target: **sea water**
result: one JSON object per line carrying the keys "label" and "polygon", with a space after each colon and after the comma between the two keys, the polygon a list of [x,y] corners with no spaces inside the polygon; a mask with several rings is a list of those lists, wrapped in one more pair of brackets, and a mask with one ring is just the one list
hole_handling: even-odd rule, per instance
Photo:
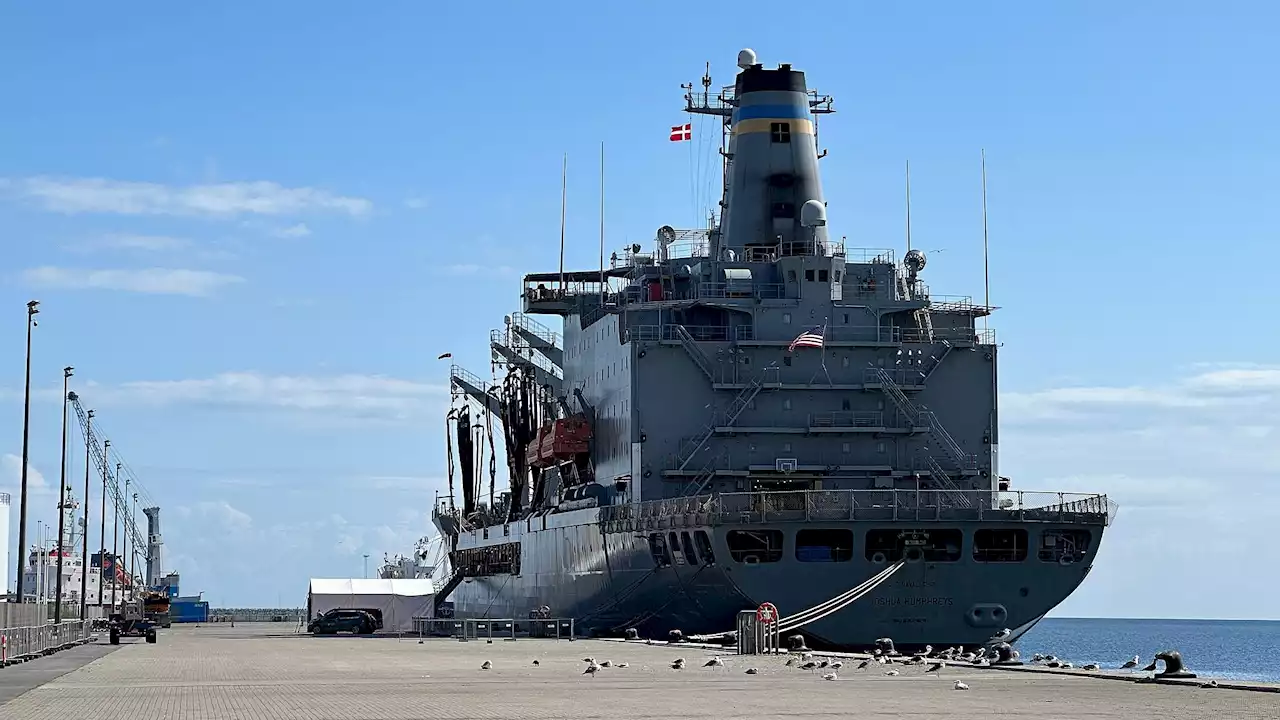
{"label": "sea water", "polygon": [[1117,668],[1135,655],[1140,655],[1141,667],[1146,667],[1157,651],[1179,650],[1187,668],[1203,677],[1274,682],[1280,682],[1280,621],[1256,621],[1046,618],[1015,644],[1023,661],[1029,661],[1034,653],[1052,654],[1077,666],[1094,662],[1105,668]]}

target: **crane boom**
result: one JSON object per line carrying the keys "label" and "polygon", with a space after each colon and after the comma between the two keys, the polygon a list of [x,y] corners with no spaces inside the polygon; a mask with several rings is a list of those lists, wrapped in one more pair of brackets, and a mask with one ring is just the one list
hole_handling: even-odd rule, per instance
{"label": "crane boom", "polygon": [[[89,450],[99,471],[106,480],[108,490],[114,501],[117,514],[122,517],[126,535],[133,540],[133,548],[147,548],[139,554],[150,560],[151,546],[140,531],[129,510],[129,506],[120,489],[117,477],[113,474],[97,438],[77,395],[73,392],[68,394],[68,399],[76,414],[85,443]],[[88,557],[84,561],[88,565]]]}

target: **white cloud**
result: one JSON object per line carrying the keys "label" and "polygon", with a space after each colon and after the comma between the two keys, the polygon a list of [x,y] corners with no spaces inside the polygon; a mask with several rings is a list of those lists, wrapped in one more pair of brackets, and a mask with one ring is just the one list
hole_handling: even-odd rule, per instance
{"label": "white cloud", "polygon": [[227,286],[244,282],[244,278],[233,275],[200,270],[163,268],[127,269],[92,269],[46,266],[24,270],[22,274],[23,280],[29,285],[48,288],[113,290],[153,294],[171,294],[193,296],[207,296]]}
{"label": "white cloud", "polygon": [[167,236],[117,233],[112,233],[75,245],[72,249],[89,251],[98,250],[118,250],[155,253],[181,250],[190,247],[192,243],[189,239]]}
{"label": "white cloud", "polygon": [[[0,491],[7,492],[11,495],[11,505],[16,508],[20,500],[22,460],[20,454],[6,453],[0,456]],[[41,472],[28,461],[27,466],[27,488],[29,495],[53,495],[53,490]],[[4,537],[0,541],[7,541]]]}
{"label": "white cloud", "polygon": [[[1085,584],[1055,612],[1059,615],[1162,617],[1276,617],[1264,599],[1280,591],[1280,582],[1265,576],[1242,578],[1228,571],[1228,558],[1270,545],[1270,528],[1280,522],[1280,507],[1271,500],[1280,467],[1280,367],[1214,364],[1193,367],[1189,373],[1166,383],[1056,388],[1001,395],[1001,474],[1012,477],[1015,489],[1105,493],[1121,507],[1115,523],[1105,534],[1100,557]],[[1176,607],[1151,606],[1143,600],[1156,585],[1179,588]],[[1227,597],[1216,590],[1226,584],[1234,588]]]}
{"label": "white cloud", "polygon": [[109,213],[129,215],[183,215],[228,217],[246,214],[263,215],[287,215],[313,211],[332,211],[357,216],[367,214],[372,208],[372,202],[364,198],[336,195],[327,191],[310,187],[290,188],[268,181],[212,183],[180,187],[144,182],[136,182],[99,178],[61,178],[40,176],[6,181],[3,186],[51,211],[65,213]]}
{"label": "white cloud", "polygon": [[276,230],[273,234],[278,237],[285,238],[296,238],[307,237],[313,233],[305,223],[299,223],[292,226]]}
{"label": "white cloud", "polygon": [[406,208],[413,209],[422,209],[428,206],[428,202],[425,198],[419,197],[411,197],[404,200],[403,203]]}
{"label": "white cloud", "polygon": [[134,381],[96,391],[100,402],[160,405],[199,403],[235,406],[272,407],[291,410],[334,411],[367,416],[407,417],[418,413],[447,391],[443,386],[375,375],[299,376],[271,375],[255,372],[229,372],[202,379]]}

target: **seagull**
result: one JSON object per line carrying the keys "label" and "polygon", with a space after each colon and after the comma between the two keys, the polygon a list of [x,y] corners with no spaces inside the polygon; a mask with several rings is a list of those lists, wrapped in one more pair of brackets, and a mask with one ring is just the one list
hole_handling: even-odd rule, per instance
{"label": "seagull", "polygon": [[1209,681],[1201,684],[1197,687],[1206,689],[1213,688],[1217,688],[1218,684],[1216,680],[1209,680]]}
{"label": "seagull", "polygon": [[682,669],[685,665],[685,661],[683,658],[679,658],[672,662],[670,667],[677,670]]}
{"label": "seagull", "polygon": [[1040,653],[1035,653],[1032,658],[1032,662],[1040,662],[1044,660],[1044,656]]}
{"label": "seagull", "polygon": [[821,669],[825,669],[826,668],[830,665],[830,661],[825,659],[820,662],[818,667]]}
{"label": "seagull", "polygon": [[759,673],[757,672],[759,672],[757,668],[752,667],[745,670],[745,674],[749,674],[754,675]]}
{"label": "seagull", "polygon": [[487,660],[482,663],[480,670],[488,670],[492,668],[492,663]]}
{"label": "seagull", "polygon": [[583,662],[590,664],[594,664],[596,660],[592,657],[585,657],[587,658],[583,658]]}
{"label": "seagull", "polygon": [[790,667],[794,666],[797,661],[797,657],[793,656],[786,661],[785,666]]}
{"label": "seagull", "polygon": [[540,665],[540,661],[536,659],[532,661],[532,663],[534,666],[538,666]]}
{"label": "seagull", "polygon": [[800,666],[800,669],[805,670],[812,670],[818,667],[818,663],[811,661],[807,662]]}
{"label": "seagull", "polygon": [[836,661],[830,665],[830,669],[834,671],[840,670],[843,666],[843,661]]}
{"label": "seagull", "polygon": [[938,671],[945,666],[945,662],[935,662],[924,672],[929,673],[933,673]]}
{"label": "seagull", "polygon": [[599,662],[599,666],[603,668],[607,668],[612,666],[612,665],[611,661],[607,660],[606,660]]}
{"label": "seagull", "polygon": [[1137,667],[1140,663],[1140,656],[1134,655],[1132,659],[1125,663],[1120,667],[1123,669],[1132,669]]}
{"label": "seagull", "polygon": [[958,690],[968,690],[969,686],[961,680],[956,680],[953,686],[953,689]]}
{"label": "seagull", "polygon": [[887,676],[895,676],[899,675],[899,671],[895,669],[887,670],[884,674]]}
{"label": "seagull", "polygon": [[1005,628],[990,638],[990,642],[1001,642],[1006,640],[1012,636],[1012,630]]}
{"label": "seagull", "polygon": [[617,665],[618,668],[625,668],[629,667],[629,663],[623,662]]}
{"label": "seagull", "polygon": [[865,668],[869,665],[871,661],[869,660],[863,660],[856,668],[860,670]]}
{"label": "seagull", "polygon": [[1091,671],[1095,671],[1100,669],[1100,665],[1096,663],[1085,664],[1081,669],[1084,670]]}
{"label": "seagull", "polygon": [[823,680],[833,681],[837,680],[837,675],[834,671],[830,673],[827,673],[822,676]]}
{"label": "seagull", "polygon": [[713,657],[705,663],[703,667],[724,667],[724,662],[718,657]]}
{"label": "seagull", "polygon": [[593,677],[601,668],[601,666],[594,663],[587,666],[582,674],[588,674]]}

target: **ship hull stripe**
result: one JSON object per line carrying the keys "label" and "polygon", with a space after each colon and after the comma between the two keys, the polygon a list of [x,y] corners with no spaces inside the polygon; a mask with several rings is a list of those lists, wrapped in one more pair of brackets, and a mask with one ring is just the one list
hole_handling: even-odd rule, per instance
{"label": "ship hull stripe", "polygon": [[808,120],[779,117],[764,118],[744,120],[735,124],[733,128],[734,134],[739,135],[755,133],[766,133],[771,131],[771,124],[781,122],[790,123],[790,134],[795,135],[814,135],[814,124]]}

